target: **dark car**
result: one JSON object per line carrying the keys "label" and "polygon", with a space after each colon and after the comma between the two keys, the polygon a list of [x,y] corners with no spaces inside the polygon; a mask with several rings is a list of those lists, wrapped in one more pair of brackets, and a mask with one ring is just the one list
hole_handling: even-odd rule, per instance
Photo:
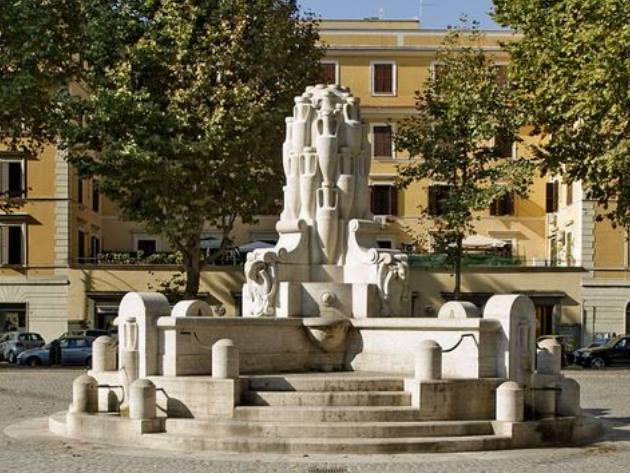
{"label": "dark car", "polygon": [[45,343],[43,339],[39,334],[30,332],[10,332],[0,337],[0,360],[6,360],[10,363],[15,363],[17,360],[17,356],[23,351],[33,348],[37,348],[43,346]]}
{"label": "dark car", "polygon": [[51,351],[54,357],[54,344],[58,342],[58,346],[60,353],[60,364],[65,365],[75,365],[90,366],[92,358],[92,345],[93,339],[90,337],[68,337],[59,339],[47,344],[41,348],[27,350],[19,354],[16,361],[21,364],[25,364],[30,366],[47,365],[51,364]]}
{"label": "dark car", "polygon": [[620,335],[613,338],[601,346],[597,346],[578,350],[574,353],[575,357],[575,363],[584,367],[588,367],[598,369],[602,369],[608,366],[617,365],[630,365],[630,335]]}

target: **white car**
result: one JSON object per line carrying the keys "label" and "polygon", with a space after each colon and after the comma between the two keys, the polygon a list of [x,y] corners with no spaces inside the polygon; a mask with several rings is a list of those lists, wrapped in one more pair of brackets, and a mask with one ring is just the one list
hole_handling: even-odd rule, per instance
{"label": "white car", "polygon": [[39,334],[30,332],[9,332],[0,337],[0,360],[6,360],[10,363],[15,363],[19,354],[28,349],[41,347],[45,345],[44,339]]}

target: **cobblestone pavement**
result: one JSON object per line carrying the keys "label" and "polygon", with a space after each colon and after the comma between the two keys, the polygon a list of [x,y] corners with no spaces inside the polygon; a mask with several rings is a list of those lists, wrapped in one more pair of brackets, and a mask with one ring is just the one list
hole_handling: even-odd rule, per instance
{"label": "cobblestone pavement", "polygon": [[[535,469],[551,472],[590,472],[625,470],[630,463],[630,370],[607,370],[599,372],[575,370],[567,374],[577,379],[582,384],[582,404],[589,413],[605,419],[610,429],[605,438],[597,444],[581,448],[544,449],[475,453],[449,454],[337,456],[333,457],[274,455],[202,454],[189,455],[160,452],[134,452],[129,448],[115,448],[88,444],[55,438],[35,439],[16,439],[0,434],[0,472],[22,473],[47,471],[54,472],[123,472],[127,473],[180,472],[194,473],[199,472],[295,472],[300,473],[409,472],[530,472]],[[0,432],[14,424],[33,418],[45,416],[67,408],[70,398],[72,380],[82,371],[69,369],[16,368],[0,363]]]}

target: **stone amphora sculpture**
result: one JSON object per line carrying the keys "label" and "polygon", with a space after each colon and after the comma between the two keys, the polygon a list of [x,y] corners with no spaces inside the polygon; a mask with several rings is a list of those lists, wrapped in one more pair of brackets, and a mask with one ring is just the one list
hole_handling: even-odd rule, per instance
{"label": "stone amphora sculpture", "polygon": [[310,223],[315,219],[316,205],[316,190],[319,188],[321,179],[319,175],[318,158],[315,148],[309,147],[304,149],[304,153],[300,157],[299,165],[300,181],[300,188],[301,206],[299,218]]}
{"label": "stone amphora sculpture", "polygon": [[316,147],[323,180],[324,187],[330,187],[335,185],[338,166],[337,150],[338,144],[337,136],[339,125],[335,112],[322,112],[317,121]]}
{"label": "stone amphora sculpture", "polygon": [[336,264],[337,249],[339,241],[338,234],[339,229],[338,202],[338,195],[337,190],[331,187],[324,187],[317,190],[317,210],[316,214],[317,230],[324,257],[324,263],[329,264]]}

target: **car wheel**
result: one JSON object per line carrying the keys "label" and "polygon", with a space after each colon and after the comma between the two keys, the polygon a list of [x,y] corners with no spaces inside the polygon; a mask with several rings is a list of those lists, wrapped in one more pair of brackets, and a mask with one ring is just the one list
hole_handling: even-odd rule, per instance
{"label": "car wheel", "polygon": [[41,361],[39,358],[35,357],[30,357],[32,358],[28,358],[27,363],[29,366],[33,366],[33,367],[41,365]]}
{"label": "car wheel", "polygon": [[87,357],[85,361],[85,365],[89,368],[91,368],[92,362],[92,357]]}
{"label": "car wheel", "polygon": [[12,364],[16,363],[17,359],[15,352],[10,352],[8,356],[7,361]]}
{"label": "car wheel", "polygon": [[594,369],[604,369],[606,366],[604,359],[600,357],[597,357],[592,359],[590,363],[590,367]]}

